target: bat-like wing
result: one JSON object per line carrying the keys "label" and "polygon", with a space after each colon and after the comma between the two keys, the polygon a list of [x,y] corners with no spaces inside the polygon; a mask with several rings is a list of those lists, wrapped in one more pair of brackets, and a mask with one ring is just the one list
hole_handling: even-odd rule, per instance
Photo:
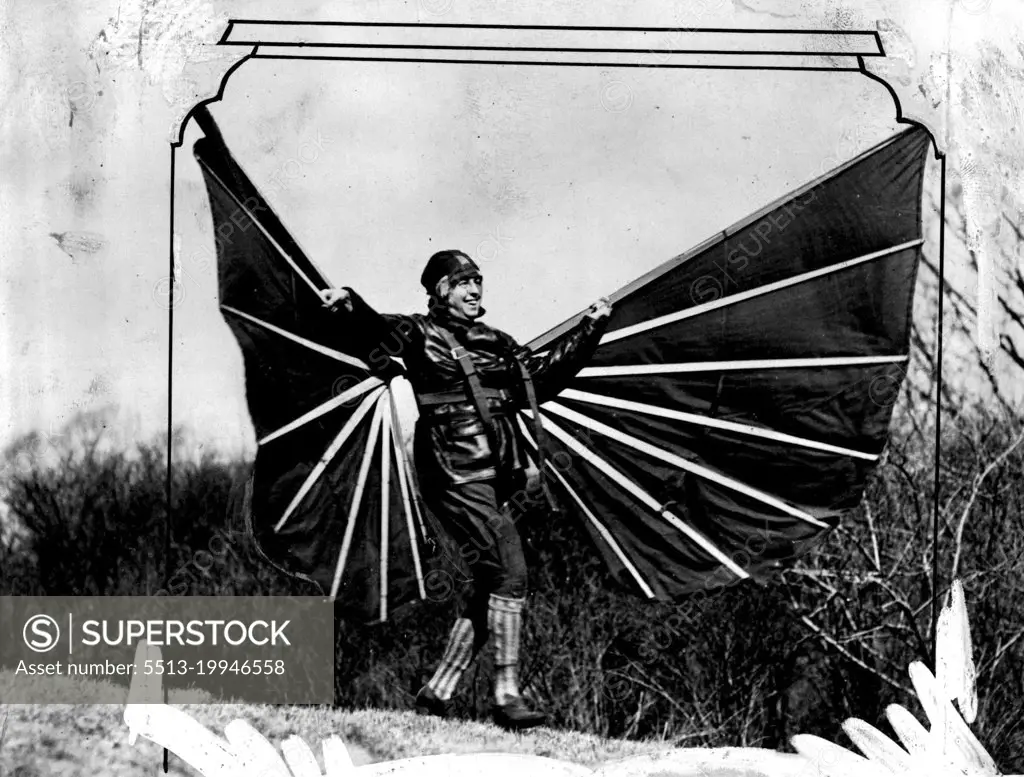
{"label": "bat-like wing", "polygon": [[[549,449],[546,463],[566,505],[576,512],[616,577],[650,598],[670,598],[732,583],[794,556],[857,505],[886,442],[893,404],[907,365],[913,296],[922,243],[922,188],[929,137],[916,127],[891,138],[634,282],[613,296],[614,313],[593,360],[558,397],[540,408]],[[536,351],[547,349],[576,322],[572,319],[529,344]],[[532,420],[524,412],[522,428],[531,441]]]}
{"label": "bat-like wing", "polygon": [[210,199],[216,241],[220,308],[241,349],[244,360],[247,404],[258,441],[248,521],[259,551],[280,569],[316,584],[324,594],[335,598],[341,610],[365,620],[384,621],[392,608],[424,596],[424,525],[389,383],[402,369],[397,362],[376,357],[371,368],[359,332],[343,331],[336,318],[324,310],[316,291],[331,286],[323,274],[302,251],[228,150],[205,106],[196,116],[206,136],[193,146]]}

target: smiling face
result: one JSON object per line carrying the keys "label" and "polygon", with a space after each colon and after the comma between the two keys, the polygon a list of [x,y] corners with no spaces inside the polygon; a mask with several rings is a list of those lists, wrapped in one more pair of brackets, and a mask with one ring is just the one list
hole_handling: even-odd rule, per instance
{"label": "smiling face", "polygon": [[478,275],[473,275],[461,279],[452,284],[445,298],[445,304],[452,316],[469,320],[473,320],[483,315],[481,306],[483,279]]}

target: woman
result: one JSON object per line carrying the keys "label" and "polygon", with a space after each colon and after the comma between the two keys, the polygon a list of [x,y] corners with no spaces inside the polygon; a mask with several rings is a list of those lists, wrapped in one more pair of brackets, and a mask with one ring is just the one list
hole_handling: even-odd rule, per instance
{"label": "woman", "polygon": [[386,315],[377,313],[349,288],[321,291],[324,305],[346,317],[346,324],[366,337],[371,362],[385,353],[402,358],[420,410],[416,429],[414,458],[423,498],[433,514],[461,548],[473,548],[465,557],[474,579],[474,594],[464,614],[455,621],[444,655],[434,675],[417,695],[416,708],[419,713],[447,716],[450,698],[463,674],[493,633],[495,644],[494,720],[505,728],[520,729],[544,724],[544,714],[531,708],[520,692],[517,676],[522,615],[527,589],[527,575],[520,537],[508,503],[525,488],[527,462],[525,442],[514,419],[519,407],[530,406],[538,422],[537,405],[556,395],[591,357],[604,331],[611,308],[604,298],[589,308],[577,327],[542,356],[534,355],[507,334],[481,323],[483,278],[474,260],[459,250],[445,250],[432,255],[420,279],[429,296],[428,314]]}

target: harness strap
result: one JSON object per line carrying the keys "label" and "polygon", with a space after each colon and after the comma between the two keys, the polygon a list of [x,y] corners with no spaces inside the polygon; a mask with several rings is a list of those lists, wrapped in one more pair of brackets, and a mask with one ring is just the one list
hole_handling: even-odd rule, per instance
{"label": "harness strap", "polygon": [[[418,394],[417,399],[420,405],[428,407],[450,404],[457,404],[472,401],[472,397],[460,390],[453,390],[440,392]],[[483,396],[487,399],[507,400],[507,394],[501,390],[487,387],[482,387]]]}
{"label": "harness strap", "polygon": [[[452,354],[459,364],[468,385],[470,394],[484,427],[494,461],[497,466],[499,456],[498,443],[486,397],[487,391],[482,385],[475,366],[467,350],[457,342],[451,332],[441,326],[439,328]],[[545,499],[552,512],[558,512],[558,506],[549,488],[547,474],[545,470],[545,450],[547,442],[532,377],[523,362],[513,352],[512,357],[519,370],[533,417],[535,434],[538,448],[538,474]]]}
{"label": "harness strap", "polygon": [[469,392],[484,427],[491,451],[492,457],[497,465],[499,455],[498,442],[484,390],[474,364],[467,350],[457,342],[451,332],[439,326],[439,328],[454,357],[459,364],[469,387]]}
{"label": "harness strap", "polygon": [[546,501],[552,512],[558,512],[558,505],[550,491],[547,474],[545,470],[545,450],[547,446],[546,430],[544,429],[532,377],[525,365],[516,355],[512,354],[514,360],[520,372],[533,418],[534,432],[537,444],[538,456],[537,464],[541,487]]}

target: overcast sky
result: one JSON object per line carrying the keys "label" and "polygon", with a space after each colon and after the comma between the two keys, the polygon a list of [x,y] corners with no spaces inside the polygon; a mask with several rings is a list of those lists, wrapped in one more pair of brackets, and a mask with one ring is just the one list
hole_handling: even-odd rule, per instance
{"label": "overcast sky", "polygon": [[[472,254],[484,268],[486,320],[525,341],[773,199],[897,131],[892,103],[882,86],[856,74],[774,73],[263,61],[247,63],[230,79],[224,101],[212,109],[233,152],[308,253],[337,285],[352,285],[380,310],[409,312],[424,308],[418,276],[429,254],[456,246]],[[5,68],[12,77],[3,114],[3,241],[0,357],[6,369],[0,386],[3,444],[29,428],[56,429],[76,411],[113,403],[146,434],[161,428],[166,414],[166,237],[169,104],[182,98],[166,63],[138,57],[144,70],[131,70],[136,51],[115,70],[104,70],[94,47],[100,29],[116,40],[121,4],[94,2],[56,18],[38,5],[14,4],[21,34],[5,42]],[[252,429],[245,409],[240,352],[217,309],[209,206],[190,147],[199,133],[193,124],[178,155],[176,211],[184,291],[175,315],[175,421],[189,425],[196,437],[226,451],[252,450]],[[704,25],[764,26],[766,17],[720,1]],[[218,3],[215,15],[273,16],[273,4]],[[668,5],[646,9],[640,24],[693,24]],[[767,19],[770,26],[822,26],[832,16],[805,10],[794,20]],[[405,21],[472,21],[456,7],[441,20],[406,3]],[[521,11],[515,21],[583,23],[570,14],[533,17]],[[349,18],[374,18],[375,3],[351,4]],[[331,18],[323,5],[309,4],[296,18]],[[592,23],[621,24],[626,13],[604,10]],[[871,29],[869,12],[848,24]]]}
{"label": "overcast sky", "polygon": [[[336,285],[350,285],[381,311],[422,311],[426,299],[417,279],[428,256],[439,248],[461,248],[478,260],[484,272],[486,321],[526,341],[761,206],[895,132],[890,99],[875,83],[849,74],[638,71],[625,76],[588,69],[318,62],[255,62],[232,78],[224,103],[213,110],[230,147],[306,251]],[[215,278],[208,251],[213,242],[208,202],[191,152],[180,163],[178,211],[186,289],[176,319],[175,415],[230,442],[249,432],[238,408],[243,396],[240,354],[216,307]]]}

